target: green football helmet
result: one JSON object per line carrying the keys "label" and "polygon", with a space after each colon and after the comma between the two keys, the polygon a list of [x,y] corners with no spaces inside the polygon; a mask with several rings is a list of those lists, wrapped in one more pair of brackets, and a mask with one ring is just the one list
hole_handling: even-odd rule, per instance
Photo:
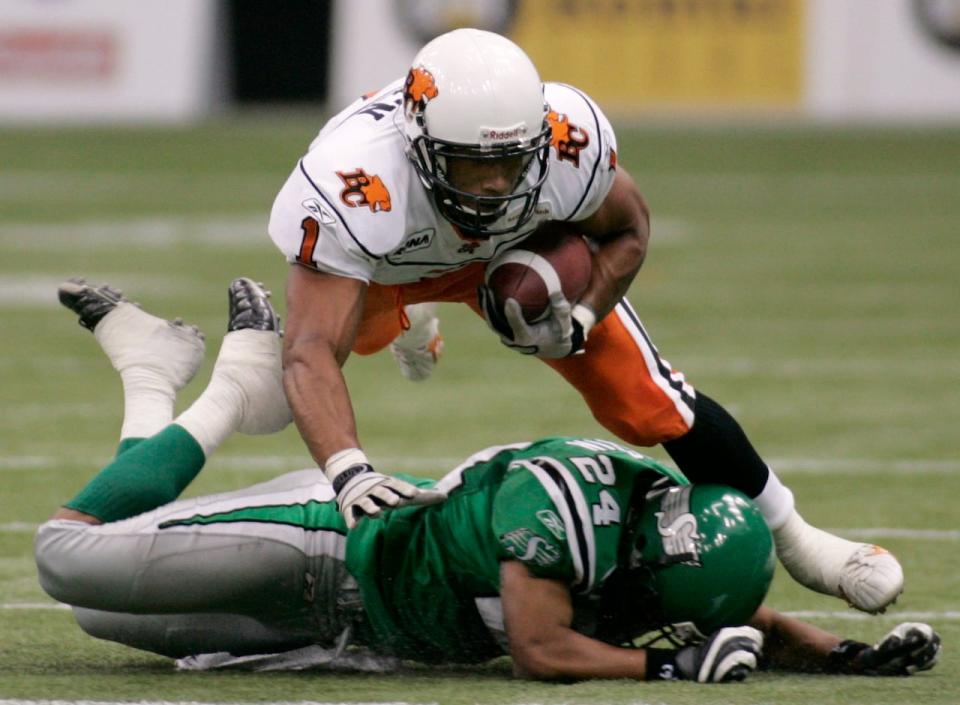
{"label": "green football helmet", "polygon": [[687,485],[652,489],[647,495],[637,524],[630,564],[648,574],[648,586],[658,599],[661,615],[667,625],[692,624],[704,637],[723,627],[745,624],[759,607],[766,595],[773,577],[775,562],[771,532],[757,506],[743,494],[729,487],[717,485]]}

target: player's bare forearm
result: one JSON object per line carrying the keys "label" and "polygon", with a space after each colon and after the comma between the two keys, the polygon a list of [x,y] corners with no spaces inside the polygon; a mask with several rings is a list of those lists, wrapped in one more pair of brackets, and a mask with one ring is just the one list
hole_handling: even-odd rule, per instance
{"label": "player's bare forearm", "polygon": [[589,218],[578,223],[583,233],[591,238],[597,247],[593,260],[593,269],[590,283],[580,301],[593,307],[599,321],[607,314],[626,293],[645,259],[650,232],[648,207],[629,174],[625,170],[619,169],[610,191],[600,208]]}
{"label": "player's bare forearm", "polygon": [[764,661],[771,667],[784,670],[815,672],[824,670],[831,650],[840,643],[842,638],[813,625],[785,615],[766,607],[761,607],[751,621],[751,625],[765,633]]}
{"label": "player's bare forearm", "polygon": [[571,627],[573,611],[568,588],[558,581],[535,578],[520,561],[508,561],[501,564],[501,597],[515,676],[543,680],[607,678],[626,678],[643,679],[645,675],[646,657],[644,651],[615,647],[577,633]]}
{"label": "player's bare forearm", "polygon": [[359,281],[320,273],[298,266],[292,266],[288,280],[287,293],[287,324],[283,350],[284,386],[297,427],[312,456],[321,466],[330,455],[345,448],[359,447],[353,410],[341,368],[349,354],[361,315],[366,285]]}

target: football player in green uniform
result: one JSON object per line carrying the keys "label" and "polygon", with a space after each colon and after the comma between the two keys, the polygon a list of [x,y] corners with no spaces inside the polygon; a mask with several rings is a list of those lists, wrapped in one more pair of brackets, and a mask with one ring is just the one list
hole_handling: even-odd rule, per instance
{"label": "football player in green uniform", "polygon": [[[173,420],[173,397],[199,367],[204,345],[196,328],[159,319],[130,304],[115,290],[74,281],[61,286],[60,297],[93,332],[123,379],[127,405],[118,456],[38,531],[35,552],[42,586],[50,595],[73,606],[78,622],[90,634],[178,658],[215,651],[240,656],[318,647],[340,664],[386,667],[396,661],[479,663],[509,653],[517,676],[536,678],[635,678],[718,682],[741,679],[763,663],[795,669],[905,675],[935,665],[940,639],[928,624],[901,624],[874,646],[849,641],[761,606],[775,568],[771,535],[757,507],[741,493],[721,486],[690,485],[680,473],[613,442],[578,438],[553,438],[485,449],[439,480],[405,479],[447,498],[442,503],[398,508],[361,521],[349,532],[338,508],[336,493],[319,468],[294,472],[245,490],[186,500],[176,499],[214,450],[231,432],[270,433],[290,422],[280,380],[278,321],[261,286],[242,278],[230,286],[230,324],[209,386],[188,410]],[[650,640],[665,635],[675,648],[652,648]]]}

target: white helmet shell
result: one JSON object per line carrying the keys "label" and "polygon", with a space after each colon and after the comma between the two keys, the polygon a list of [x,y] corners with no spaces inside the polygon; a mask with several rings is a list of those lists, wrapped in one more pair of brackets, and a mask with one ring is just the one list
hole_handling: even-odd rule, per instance
{"label": "white helmet shell", "polygon": [[[438,209],[450,222],[480,237],[515,231],[531,218],[547,174],[550,131],[541,80],[531,60],[516,44],[498,34],[475,29],[460,29],[439,36],[424,46],[414,59],[403,90],[403,127],[407,142],[407,153],[425,187],[432,191]],[[446,160],[450,158],[484,160],[522,157],[525,168],[512,193],[501,196],[481,196],[458,190],[446,177]]]}
{"label": "white helmet shell", "polygon": [[[433,81],[433,98],[422,93],[423,130],[432,137],[454,143],[470,145],[487,145],[528,140],[540,132],[546,112],[542,85],[537,71],[530,59],[516,44],[499,34],[473,29],[459,29],[437,37],[421,49],[413,61],[413,71],[426,71],[425,82]],[[414,111],[419,105],[405,103],[405,111]],[[418,126],[412,125],[415,132],[419,134]],[[408,125],[412,122],[407,114]]]}

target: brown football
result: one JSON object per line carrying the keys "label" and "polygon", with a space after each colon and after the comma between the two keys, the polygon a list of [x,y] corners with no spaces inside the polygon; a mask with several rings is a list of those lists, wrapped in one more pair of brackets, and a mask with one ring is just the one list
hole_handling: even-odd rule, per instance
{"label": "brown football", "polygon": [[504,304],[508,298],[516,299],[526,320],[531,323],[540,320],[548,311],[550,294],[559,288],[570,303],[578,301],[589,284],[592,265],[591,252],[586,242],[571,224],[560,222],[550,222],[540,227],[535,233],[512,248],[501,253],[489,263],[486,269],[485,282],[493,295],[498,311],[502,313]]}

